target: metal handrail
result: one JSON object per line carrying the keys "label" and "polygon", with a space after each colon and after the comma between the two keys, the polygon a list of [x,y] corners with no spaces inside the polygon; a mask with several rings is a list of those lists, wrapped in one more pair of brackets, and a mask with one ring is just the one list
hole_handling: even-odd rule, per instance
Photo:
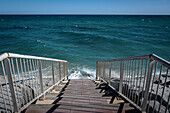
{"label": "metal handrail", "polygon": [[4,59],[9,57],[10,58],[20,58],[31,59],[44,60],[53,61],[64,62],[68,62],[65,60],[54,59],[50,58],[41,57],[26,55],[24,55],[12,53],[2,53],[4,54],[0,55],[0,61],[4,60]]}
{"label": "metal handrail", "polygon": [[[111,87],[116,87],[116,89],[121,96],[132,104],[137,108],[141,110],[141,111],[152,112],[162,112],[161,110],[165,110],[163,112],[165,112],[169,109],[170,105],[169,105],[170,91],[167,87],[166,84],[168,81],[169,72],[168,72],[170,68],[170,62],[169,62],[158,56],[154,54],[148,54],[150,55],[145,55],[126,58],[112,59],[114,60],[97,61],[96,64],[96,79],[100,79],[104,81],[104,82],[108,82]],[[117,80],[119,79],[119,82],[114,82],[114,76],[118,77]],[[159,102],[159,108],[155,107],[157,103],[155,102]],[[165,90],[169,92],[166,92],[169,96],[165,96]],[[154,100],[153,104],[150,102]],[[165,81],[162,84],[161,81]],[[163,90],[161,87],[159,86],[163,86]],[[118,84],[118,87],[117,86],[117,85],[114,84]]]}
{"label": "metal handrail", "polygon": [[[26,55],[23,55],[11,53],[5,53],[1,55],[0,56],[0,68],[2,75],[0,79],[0,91],[2,95],[2,97],[1,97],[3,101],[4,107],[1,111],[6,112],[20,112],[24,110],[26,108],[33,102],[44,95],[49,91],[54,88],[54,86],[58,85],[62,80],[67,79],[68,79],[68,63],[66,60],[62,60],[49,58]],[[48,83],[46,86],[46,82],[48,82]]]}

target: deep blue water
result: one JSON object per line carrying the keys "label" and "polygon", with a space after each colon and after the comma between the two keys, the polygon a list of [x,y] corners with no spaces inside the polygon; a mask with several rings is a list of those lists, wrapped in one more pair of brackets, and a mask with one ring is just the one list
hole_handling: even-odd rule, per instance
{"label": "deep blue water", "polygon": [[70,64],[70,68],[76,68],[95,69],[95,65],[96,61],[126,57],[135,56],[154,53],[163,58],[170,61],[170,16],[86,16],[67,16],[63,15],[57,16],[35,16],[0,16],[0,54],[5,52],[9,52],[23,54],[48,57],[60,59],[68,60]]}

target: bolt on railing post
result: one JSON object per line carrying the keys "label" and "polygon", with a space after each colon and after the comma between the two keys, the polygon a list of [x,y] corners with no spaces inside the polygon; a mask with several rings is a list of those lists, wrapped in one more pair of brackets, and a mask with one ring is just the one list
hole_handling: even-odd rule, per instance
{"label": "bolt on railing post", "polygon": [[42,65],[41,60],[38,60],[38,64],[39,76],[40,83],[41,93],[43,93],[44,89],[43,88],[43,84],[42,71]]}
{"label": "bolt on railing post", "polygon": [[[8,79],[10,91],[12,99],[13,104],[14,112],[18,112],[18,109],[16,97],[14,86],[12,75],[11,70],[10,62],[8,58],[6,58],[5,61],[6,72]],[[10,101],[10,100],[9,99],[9,101]]]}
{"label": "bolt on railing post", "polygon": [[96,62],[96,80],[98,80],[98,62]]}
{"label": "bolt on railing post", "polygon": [[155,61],[154,60],[150,60],[149,66],[148,69],[147,79],[146,82],[144,96],[145,94],[144,99],[142,105],[142,111],[146,111],[148,98],[149,90],[151,82],[152,74],[154,63]]}
{"label": "bolt on railing post", "polygon": [[52,61],[52,73],[53,85],[55,84],[54,71],[54,63]]}
{"label": "bolt on railing post", "polygon": [[125,62],[121,61],[120,70],[120,79],[119,88],[119,92],[122,93],[123,80],[123,73],[124,67],[124,63]]}

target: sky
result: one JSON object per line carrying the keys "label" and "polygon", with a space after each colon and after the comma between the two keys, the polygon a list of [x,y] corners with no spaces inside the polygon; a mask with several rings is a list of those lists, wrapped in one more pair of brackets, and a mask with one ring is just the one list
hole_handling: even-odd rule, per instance
{"label": "sky", "polygon": [[0,0],[0,14],[132,14],[157,15],[170,15],[170,0]]}

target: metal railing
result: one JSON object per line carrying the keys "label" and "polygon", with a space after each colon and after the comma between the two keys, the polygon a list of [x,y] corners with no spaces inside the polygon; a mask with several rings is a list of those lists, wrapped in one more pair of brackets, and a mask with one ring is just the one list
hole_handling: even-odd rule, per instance
{"label": "metal railing", "polygon": [[1,55],[0,56],[0,108],[1,112],[20,112],[26,108],[32,103],[44,95],[49,91],[54,88],[54,86],[58,85],[63,79],[68,79],[68,62],[64,60],[53,59],[49,58],[39,57],[9,53],[5,53]]}
{"label": "metal railing", "polygon": [[106,82],[113,88],[125,99],[135,106],[137,108],[142,111],[149,112],[147,113],[162,112],[169,112],[170,108],[169,99],[170,101],[170,75],[169,71],[170,67],[170,63],[154,54],[153,54],[141,56],[134,57],[117,59],[104,61],[98,61],[96,64],[96,79],[100,79]]}

